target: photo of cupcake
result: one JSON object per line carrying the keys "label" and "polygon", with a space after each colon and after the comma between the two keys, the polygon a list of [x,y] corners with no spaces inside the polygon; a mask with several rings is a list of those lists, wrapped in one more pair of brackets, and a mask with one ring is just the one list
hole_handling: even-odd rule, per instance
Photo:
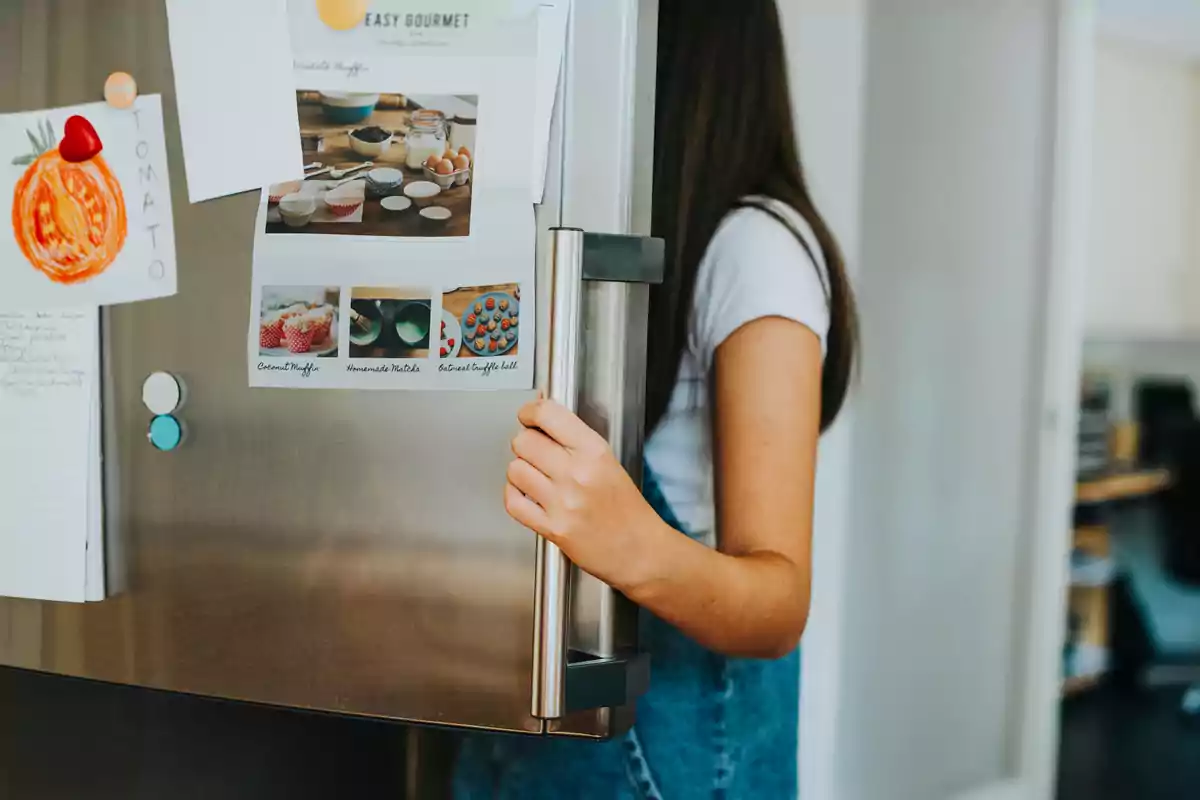
{"label": "photo of cupcake", "polygon": [[328,341],[332,331],[334,312],[332,306],[326,305],[310,310],[306,316],[314,327],[313,344],[320,345]]}
{"label": "photo of cupcake", "polygon": [[284,319],[277,313],[270,313],[260,320],[260,349],[271,349],[280,347],[283,331]]}
{"label": "photo of cupcake", "polygon": [[260,318],[259,355],[263,357],[282,358],[336,357],[338,351],[337,324],[341,290],[336,287],[269,287],[262,288]]}
{"label": "photo of cupcake", "polygon": [[289,318],[284,325],[284,333],[287,343],[287,350],[292,354],[304,354],[311,351],[317,328],[311,319],[305,315],[297,315]]}

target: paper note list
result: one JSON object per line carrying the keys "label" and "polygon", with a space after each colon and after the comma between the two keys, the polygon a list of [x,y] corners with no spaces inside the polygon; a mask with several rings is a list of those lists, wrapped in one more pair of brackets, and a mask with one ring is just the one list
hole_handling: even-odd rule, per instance
{"label": "paper note list", "polygon": [[86,328],[95,321],[94,313],[82,311],[58,312],[0,312],[0,392],[26,397],[56,391],[83,390],[89,380],[91,368],[87,361],[90,338]]}
{"label": "paper note list", "polygon": [[96,427],[99,379],[99,344],[98,309],[54,311],[0,312],[0,454],[0,509],[0,596],[82,602],[86,592],[86,552],[91,522],[91,482],[99,455]]}

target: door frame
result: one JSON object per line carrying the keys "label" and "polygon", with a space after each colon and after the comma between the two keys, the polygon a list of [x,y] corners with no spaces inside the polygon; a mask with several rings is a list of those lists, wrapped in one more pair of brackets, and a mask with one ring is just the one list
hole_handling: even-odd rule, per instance
{"label": "door frame", "polygon": [[1019,700],[1010,731],[1009,756],[1013,764],[1014,779],[963,795],[959,800],[1052,800],[1056,791],[1062,675],[1062,655],[1069,587],[1079,382],[1084,336],[1084,287],[1089,244],[1094,65],[1096,30],[1095,4],[1058,0],[1051,169],[1047,177],[1049,199],[1043,276],[1040,385],[1031,417],[1030,524],[1023,540],[1025,567],[1019,574],[1016,597],[1023,598],[1023,625],[1019,626],[1013,651],[1020,667],[1015,674],[1014,697]]}
{"label": "door frame", "polygon": [[1069,558],[1073,535],[1069,512],[1074,502],[1076,436],[1083,347],[1086,335],[1085,311],[1090,239],[1096,55],[1100,37],[1121,39],[1194,64],[1200,62],[1200,11],[1141,0],[1102,0],[1098,3],[1058,0],[1056,122],[1046,269],[1040,427],[1034,500],[1037,518],[1031,529],[1037,536],[1028,549],[1031,557],[1025,672],[1018,687],[1023,706],[1016,749],[1017,780],[957,800],[1053,800],[1056,790],[1059,749],[1061,693],[1061,650],[1065,635],[1070,579]]}

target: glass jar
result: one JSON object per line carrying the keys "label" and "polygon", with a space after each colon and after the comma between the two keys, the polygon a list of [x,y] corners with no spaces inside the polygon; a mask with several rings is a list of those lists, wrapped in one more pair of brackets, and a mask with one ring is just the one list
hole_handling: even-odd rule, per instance
{"label": "glass jar", "polygon": [[406,166],[412,169],[420,169],[432,155],[442,155],[447,149],[448,136],[446,116],[440,111],[429,109],[422,109],[412,113],[405,141],[407,150]]}

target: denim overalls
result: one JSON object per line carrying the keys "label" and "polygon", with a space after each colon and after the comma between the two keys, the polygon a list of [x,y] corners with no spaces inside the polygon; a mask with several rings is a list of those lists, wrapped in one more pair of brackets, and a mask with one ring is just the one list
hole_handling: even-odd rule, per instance
{"label": "denim overalls", "polygon": [[[455,800],[787,800],[796,797],[799,699],[799,650],[776,662],[727,658],[704,650],[673,627],[644,612],[642,616],[642,645],[651,653],[651,685],[638,704],[636,727],[623,737],[603,743],[566,739],[542,739],[497,735],[472,735],[464,738],[454,781]],[[645,473],[645,496],[665,522],[683,531],[648,468]]]}

